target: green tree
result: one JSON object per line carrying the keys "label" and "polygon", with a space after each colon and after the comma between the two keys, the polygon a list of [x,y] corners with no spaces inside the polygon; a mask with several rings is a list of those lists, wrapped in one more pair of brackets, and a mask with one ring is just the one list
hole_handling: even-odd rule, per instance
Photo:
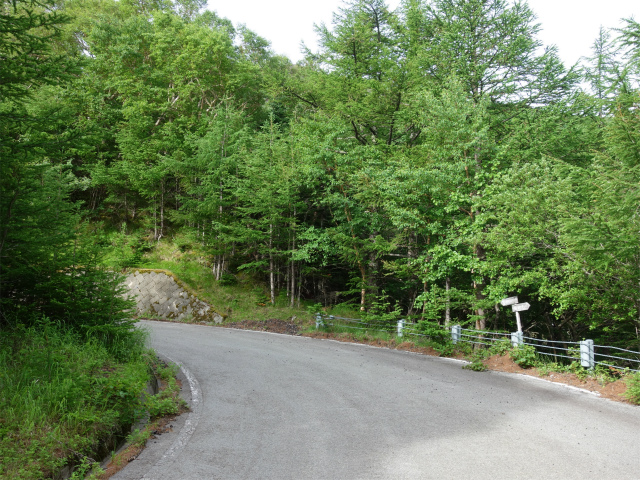
{"label": "green tree", "polygon": [[[485,239],[491,251],[488,263],[499,275],[490,292],[496,301],[504,294],[525,290],[539,301],[538,320],[530,328],[546,331],[549,337],[572,340],[587,336],[628,348],[635,348],[633,337],[638,340],[638,293],[640,248],[638,232],[639,177],[640,152],[638,146],[640,127],[638,116],[638,90],[633,78],[635,48],[632,38],[624,28],[616,42],[627,49],[621,56],[611,48],[603,48],[603,31],[595,45],[597,64],[587,73],[593,84],[596,108],[583,116],[598,119],[585,130],[597,136],[590,162],[571,162],[564,158],[548,159],[536,164],[517,164],[497,181],[483,201],[488,228]],[[631,32],[637,27],[629,21]]]}
{"label": "green tree", "polygon": [[101,336],[106,343],[114,348],[117,339],[130,335],[132,324],[125,310],[128,305],[119,295],[118,278],[96,268],[96,261],[87,244],[80,240],[77,230],[79,218],[76,206],[69,198],[71,189],[79,187],[67,164],[83,142],[74,128],[63,128],[73,123],[71,112],[58,104],[73,73],[77,73],[77,63],[73,58],[52,54],[50,43],[59,38],[61,26],[66,19],[55,11],[50,3],[16,2],[4,5],[0,19],[0,50],[3,61],[0,65],[0,77],[7,81],[0,89],[0,152],[2,156],[0,183],[0,325],[4,328],[18,322],[26,324],[44,314],[89,336]]}
{"label": "green tree", "polygon": [[[475,202],[484,195],[483,190],[491,181],[496,172],[508,168],[513,159],[513,150],[509,150],[511,139],[520,132],[523,117],[538,117],[545,107],[564,100],[576,81],[575,74],[566,72],[554,48],[547,48],[540,53],[541,44],[537,37],[539,26],[534,23],[536,17],[525,3],[510,4],[503,0],[433,0],[424,9],[428,28],[416,63],[434,79],[433,89],[436,93],[444,89],[453,77],[459,81],[468,100],[485,108],[487,113],[482,124],[476,124],[475,145],[465,169],[465,179],[460,185],[469,196],[470,201],[466,210],[473,225],[478,213]],[[482,264],[486,258],[483,243],[475,243],[469,246],[477,261],[471,262],[475,294],[476,328],[485,329],[487,309],[492,305],[486,298],[485,289],[489,280],[482,272]],[[476,224],[472,228],[481,230],[482,225]],[[408,2],[411,7],[415,10],[415,2]]]}

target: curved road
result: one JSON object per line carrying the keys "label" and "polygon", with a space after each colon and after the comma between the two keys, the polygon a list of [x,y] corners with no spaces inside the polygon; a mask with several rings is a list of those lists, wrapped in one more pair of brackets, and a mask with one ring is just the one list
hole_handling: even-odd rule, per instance
{"label": "curved road", "polygon": [[457,361],[331,341],[195,325],[154,322],[142,322],[151,332],[151,344],[160,354],[183,365],[185,391],[193,394],[192,412],[179,417],[172,431],[152,440],[143,454],[112,478],[119,479],[391,479],[640,479],[640,408],[609,401],[572,388],[523,376],[463,370]]}

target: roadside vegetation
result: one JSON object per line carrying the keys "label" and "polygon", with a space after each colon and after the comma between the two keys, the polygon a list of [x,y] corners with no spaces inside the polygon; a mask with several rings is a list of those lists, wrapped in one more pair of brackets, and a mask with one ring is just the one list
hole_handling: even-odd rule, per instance
{"label": "roadside vegetation", "polygon": [[[72,466],[77,479],[92,470],[97,475],[99,462],[127,436],[132,425],[148,416],[151,420],[185,411],[186,405],[178,396],[180,389],[175,378],[176,369],[161,362],[145,347],[143,331],[136,331],[115,350],[104,345],[99,339],[83,337],[46,318],[40,318],[30,326],[18,325],[0,332],[0,478],[29,480],[55,477],[63,467]],[[162,389],[155,395],[143,394],[153,374],[162,381]]]}
{"label": "roadside vegetation", "polygon": [[46,318],[41,318],[28,326],[21,324],[0,331],[0,478],[40,479],[53,477],[66,465],[94,464],[104,444],[123,437],[126,427],[139,419],[144,409],[141,396],[149,379],[148,353],[144,349],[144,338],[141,333],[132,335],[116,354],[95,338],[85,338]]}
{"label": "roadside vegetation", "polygon": [[[425,336],[421,337],[397,337],[395,333],[396,322],[402,315],[383,302],[376,303],[366,312],[360,312],[357,302],[339,303],[335,305],[323,305],[312,300],[302,300],[299,306],[291,307],[285,291],[281,291],[274,305],[268,301],[268,286],[258,276],[240,272],[235,275],[227,274],[224,279],[216,282],[207,263],[206,249],[198,243],[179,238],[147,243],[136,264],[139,268],[168,270],[202,299],[227,316],[222,326],[273,331],[368,344],[389,348],[407,350],[433,355],[461,358],[470,362],[465,368],[477,371],[487,371],[487,358],[497,355],[507,357],[516,365],[546,378],[555,373],[581,380],[592,379],[602,386],[621,380],[627,385],[624,396],[630,403],[640,404],[640,374],[602,367],[591,370],[582,367],[577,356],[575,361],[555,362],[545,356],[537,355],[532,346],[512,347],[510,341],[502,341],[488,348],[473,349],[471,345],[462,343],[455,345],[449,340],[450,332],[428,321],[418,321],[416,327]],[[315,312],[347,318],[356,318],[380,325],[380,329],[355,329],[347,325],[315,328]],[[122,258],[120,254],[112,254],[113,258]]]}

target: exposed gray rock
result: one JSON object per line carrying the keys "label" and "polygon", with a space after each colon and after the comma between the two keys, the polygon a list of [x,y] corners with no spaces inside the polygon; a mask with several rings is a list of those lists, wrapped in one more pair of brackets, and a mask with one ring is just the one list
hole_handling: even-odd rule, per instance
{"label": "exposed gray rock", "polygon": [[164,273],[133,270],[125,279],[125,286],[129,289],[128,298],[135,298],[137,315],[151,315],[165,319],[202,321],[219,323],[223,322],[223,316],[214,311],[209,305],[188,292],[176,282],[173,277]]}

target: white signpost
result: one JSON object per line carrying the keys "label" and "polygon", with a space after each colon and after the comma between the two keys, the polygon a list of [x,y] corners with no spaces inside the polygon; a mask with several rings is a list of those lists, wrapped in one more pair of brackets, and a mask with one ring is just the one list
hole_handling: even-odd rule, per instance
{"label": "white signpost", "polygon": [[530,308],[530,304],[525,302],[526,303],[518,303],[518,297],[509,297],[501,300],[501,306],[512,306],[512,311],[516,313],[517,328],[518,333],[522,332],[521,320],[520,317],[519,312],[528,310]]}
{"label": "white signpost", "polygon": [[512,305],[512,310],[516,315],[516,319],[517,323],[518,333],[522,333],[522,328],[520,316],[519,312],[528,310],[530,308],[530,304],[528,303],[524,303],[520,304],[516,304]]}
{"label": "white signpost", "polygon": [[526,303],[516,304],[512,305],[512,311],[518,313],[516,312],[524,311],[528,310],[530,308],[530,304],[525,302]]}
{"label": "white signpost", "polygon": [[513,305],[518,303],[518,297],[511,297],[501,300],[501,304],[502,306],[506,306]]}

